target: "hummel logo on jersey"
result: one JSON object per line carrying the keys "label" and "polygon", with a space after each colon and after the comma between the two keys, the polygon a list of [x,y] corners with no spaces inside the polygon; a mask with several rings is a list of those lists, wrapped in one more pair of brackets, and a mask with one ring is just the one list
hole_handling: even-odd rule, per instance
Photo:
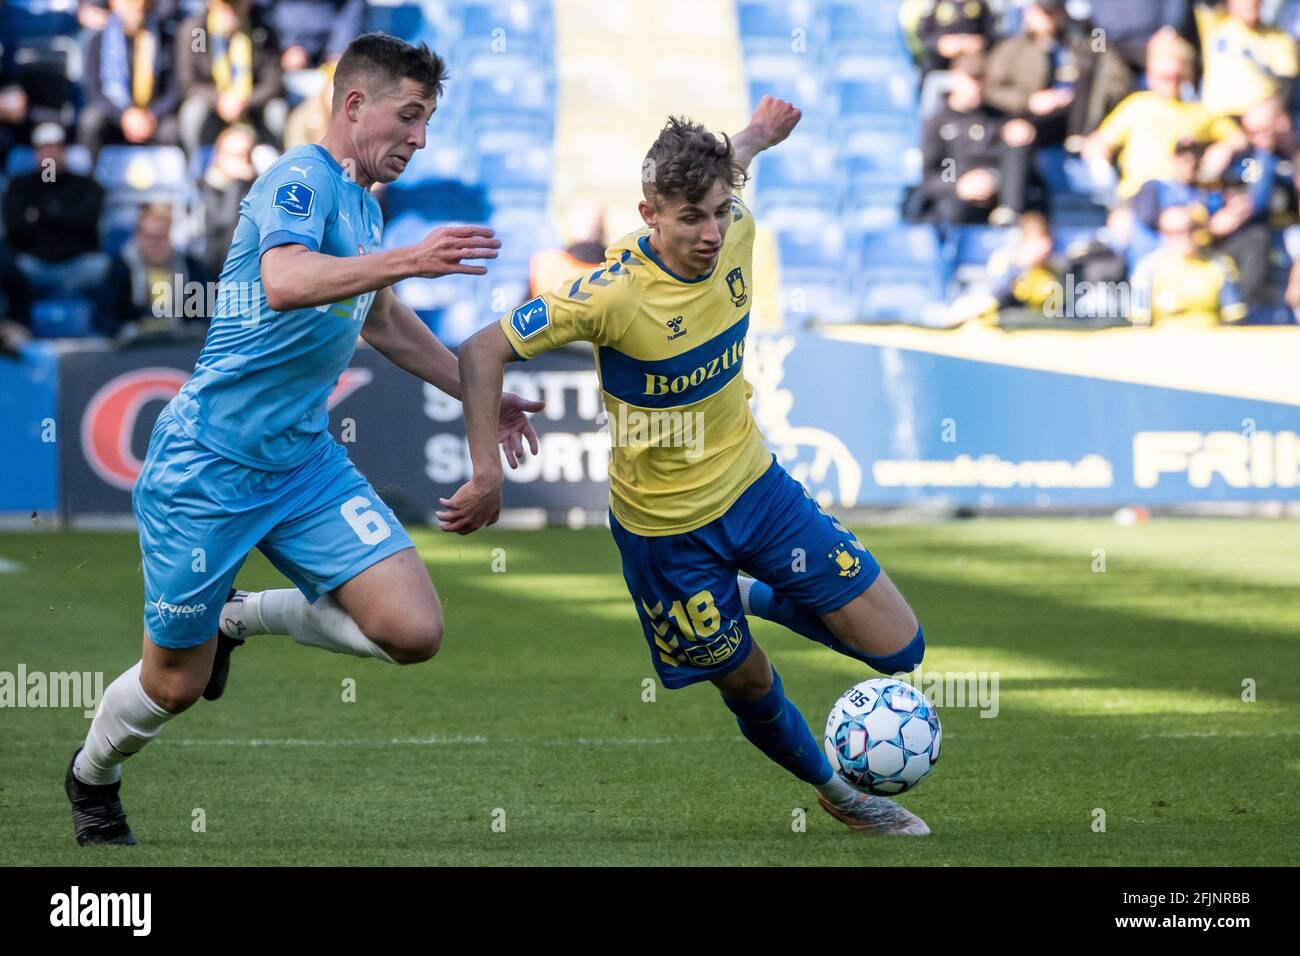
{"label": "hummel logo on jersey", "polygon": [[678,315],[671,319],[667,320],[667,325],[672,333],[667,337],[669,341],[688,333],[682,327],[685,321],[683,316]]}
{"label": "hummel logo on jersey", "polygon": [[309,216],[314,200],[315,191],[304,183],[298,182],[291,182],[278,187],[275,194],[273,205],[292,215],[305,218]]}
{"label": "hummel logo on jersey", "polygon": [[549,326],[549,309],[545,299],[540,295],[515,308],[512,314],[511,325],[524,341]]}

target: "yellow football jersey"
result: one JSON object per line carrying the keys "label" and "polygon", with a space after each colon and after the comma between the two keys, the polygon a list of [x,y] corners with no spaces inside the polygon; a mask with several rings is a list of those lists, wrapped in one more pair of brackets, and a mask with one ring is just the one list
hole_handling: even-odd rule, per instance
{"label": "yellow football jersey", "polygon": [[749,409],[750,387],[741,374],[751,305],[754,224],[752,214],[739,199],[733,199],[733,219],[712,272],[692,280],[675,275],[660,261],[650,245],[648,227],[629,234],[608,247],[604,265],[572,279],[555,293],[543,293],[501,318],[501,325],[517,354],[524,360],[573,341],[592,342],[611,436],[610,501],[615,518],[629,531],[648,537],[685,533],[716,519],[767,469],[772,459]]}

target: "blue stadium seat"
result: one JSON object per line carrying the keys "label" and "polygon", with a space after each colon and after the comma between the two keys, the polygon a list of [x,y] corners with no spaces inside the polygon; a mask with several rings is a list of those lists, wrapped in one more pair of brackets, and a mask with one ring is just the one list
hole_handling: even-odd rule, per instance
{"label": "blue stadium seat", "polygon": [[459,45],[461,52],[521,53],[536,56],[549,57],[553,48],[553,25],[548,4],[499,2],[469,2],[460,9],[460,32]]}
{"label": "blue stadium seat", "polygon": [[902,186],[918,184],[921,180],[922,160],[920,149],[915,140],[898,133],[884,132],[872,139],[875,148],[868,152],[846,156],[845,163],[848,187],[855,192],[862,192],[886,186]]}
{"label": "blue stadium seat", "polygon": [[926,270],[942,265],[944,260],[936,231],[932,226],[919,224],[906,224],[895,228],[868,231],[860,234],[856,240],[859,268],[866,269],[878,268],[911,267]]}
{"label": "blue stadium seat", "polygon": [[553,129],[555,101],[547,77],[539,75],[508,75],[504,76],[471,78],[466,98],[466,113],[471,130],[494,129],[527,129],[540,133]]}
{"label": "blue stadium seat", "polygon": [[802,41],[805,49],[819,49],[825,36],[825,21],[821,18],[809,15],[812,9],[810,4],[796,0],[741,0],[737,7],[740,37],[744,51],[749,52],[792,50],[794,44]]}
{"label": "blue stadium seat", "polygon": [[39,338],[82,337],[95,334],[93,327],[95,305],[91,300],[80,296],[58,296],[39,299],[31,304],[31,327],[33,335]]}
{"label": "blue stadium seat", "polygon": [[926,314],[941,310],[946,302],[944,286],[941,274],[936,270],[925,271],[917,269],[902,272],[879,269],[873,269],[859,274],[854,283],[854,298],[858,307],[857,320],[873,322],[903,322],[923,325]]}
{"label": "blue stadium seat", "polygon": [[191,182],[198,184],[208,169],[216,147],[212,145],[200,145],[189,159],[188,168],[188,174]]}
{"label": "blue stadium seat", "polygon": [[1092,227],[1096,228],[1105,224],[1107,216],[1106,208],[1093,202],[1090,198],[1076,193],[1064,192],[1048,192],[1048,215],[1051,222],[1058,226]]}
{"label": "blue stadium seat", "polygon": [[454,180],[425,180],[410,186],[400,179],[388,187],[385,198],[389,223],[384,238],[399,219],[405,221],[408,214],[414,215],[417,221],[423,224],[423,230],[413,242],[420,238],[441,221],[482,222],[487,218],[489,207],[485,190],[482,186]]}
{"label": "blue stadium seat", "polygon": [[1098,228],[1091,226],[1053,226],[1051,230],[1055,252],[1064,252],[1077,243],[1090,241],[1097,236]]}
{"label": "blue stadium seat", "polygon": [[843,170],[834,149],[823,146],[811,148],[797,148],[792,140],[784,144],[786,148],[765,153],[757,161],[755,175],[758,194],[765,202],[792,205],[803,203],[814,207],[829,208],[839,204],[834,190],[826,186],[842,181]]}
{"label": "blue stadium seat", "polygon": [[797,324],[812,320],[830,323],[854,322],[858,316],[858,306],[846,273],[831,273],[821,270],[787,269],[783,266],[780,273],[781,283],[780,292],[782,307],[788,318]]}
{"label": "blue stadium seat", "polygon": [[76,37],[79,31],[76,3],[56,0],[9,0],[0,4],[0,42],[3,46],[5,56],[12,61],[15,51],[35,42],[46,41],[54,37]]}
{"label": "blue stadium seat", "polygon": [[1014,243],[1018,238],[1019,230],[1013,227],[1004,227],[977,225],[961,225],[952,227],[948,240],[952,251],[947,258],[956,267],[973,265],[984,267],[994,252]]}
{"label": "blue stadium seat", "polygon": [[[10,179],[36,169],[36,159],[34,147],[26,145],[14,145],[6,158],[4,173],[5,177]],[[91,175],[93,166],[90,152],[84,145],[75,143],[66,146],[66,163],[71,170],[82,175]]]}
{"label": "blue stadium seat", "polygon": [[782,269],[820,269],[836,272],[844,270],[847,262],[847,253],[843,231],[837,225],[831,228],[811,230],[786,230],[778,234],[778,245]]}
{"label": "blue stadium seat", "polygon": [[903,43],[898,16],[898,3],[877,1],[868,5],[858,2],[833,2],[828,12],[829,36],[838,53],[853,51],[870,52],[905,61],[910,60]]}
{"label": "blue stadium seat", "polygon": [[430,24],[425,22],[421,5],[417,3],[383,4],[370,3],[367,8],[366,17],[367,30],[387,33],[409,42],[427,41],[432,48],[437,37]]}
{"label": "blue stadium seat", "polygon": [[95,177],[116,199],[140,202],[174,198],[187,188],[187,161],[182,149],[170,146],[106,146],[101,150],[95,169]]}
{"label": "blue stadium seat", "polygon": [[837,92],[841,111],[844,115],[893,113],[910,116],[915,114],[917,107],[916,93],[909,77],[899,72],[874,77],[842,80],[838,85]]}
{"label": "blue stadium seat", "polygon": [[905,192],[900,186],[878,186],[864,190],[847,189],[841,213],[843,226],[852,233],[890,229],[900,224]]}

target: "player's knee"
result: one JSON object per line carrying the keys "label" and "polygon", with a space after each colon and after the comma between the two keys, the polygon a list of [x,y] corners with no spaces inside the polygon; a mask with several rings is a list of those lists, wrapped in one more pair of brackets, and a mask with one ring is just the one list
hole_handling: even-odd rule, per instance
{"label": "player's knee", "polygon": [[385,650],[394,661],[400,664],[415,664],[427,661],[434,657],[441,648],[443,633],[442,617],[440,613],[398,621],[391,621],[365,636]]}
{"label": "player's knee", "polygon": [[170,672],[159,675],[146,676],[142,674],[142,685],[151,700],[170,714],[175,715],[183,712],[191,707],[199,700],[206,685],[207,679],[199,680],[192,675]]}
{"label": "player's knee", "polygon": [[888,675],[912,672],[920,665],[924,656],[925,646],[923,630],[918,623],[913,634],[900,649],[885,655],[862,655],[863,660],[881,673]]}

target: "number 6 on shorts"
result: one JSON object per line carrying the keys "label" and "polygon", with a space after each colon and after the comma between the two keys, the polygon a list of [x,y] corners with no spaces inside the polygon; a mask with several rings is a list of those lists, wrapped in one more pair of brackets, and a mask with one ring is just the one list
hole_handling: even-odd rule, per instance
{"label": "number 6 on shorts", "polygon": [[371,502],[367,498],[358,495],[349,499],[340,506],[340,512],[364,545],[375,545],[391,536],[391,528],[379,513],[370,508]]}

